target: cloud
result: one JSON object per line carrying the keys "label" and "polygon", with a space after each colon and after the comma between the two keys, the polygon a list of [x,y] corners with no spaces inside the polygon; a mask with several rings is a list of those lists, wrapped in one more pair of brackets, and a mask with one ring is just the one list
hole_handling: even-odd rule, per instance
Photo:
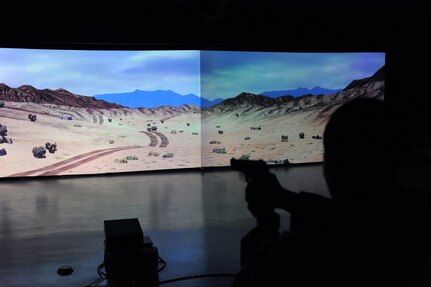
{"label": "cloud", "polygon": [[152,58],[137,64],[124,70],[124,72],[128,74],[139,75],[155,75],[164,77],[167,76],[178,76],[182,77],[187,76],[198,76],[200,68],[199,58],[192,59],[182,58],[177,59],[167,58]]}
{"label": "cloud", "polygon": [[199,74],[199,54],[195,51],[112,51],[57,50],[31,49],[0,49],[0,81],[14,87],[25,84],[29,84],[39,88],[64,88],[78,94],[85,95],[92,95],[104,93],[125,92],[140,89],[156,90],[161,89],[170,89],[183,94],[194,93],[198,95],[200,91]]}

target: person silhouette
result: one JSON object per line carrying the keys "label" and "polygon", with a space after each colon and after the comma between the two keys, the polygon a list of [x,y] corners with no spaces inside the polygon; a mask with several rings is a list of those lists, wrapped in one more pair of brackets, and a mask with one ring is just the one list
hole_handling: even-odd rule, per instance
{"label": "person silhouette", "polygon": [[[257,220],[257,226],[241,239],[241,268],[232,283],[232,287],[253,286],[388,286],[399,283],[402,266],[401,262],[405,255],[400,247],[402,242],[398,224],[403,221],[400,215],[400,195],[393,181],[391,165],[387,155],[389,151],[387,139],[385,106],[383,101],[369,98],[355,98],[338,107],[328,120],[323,136],[324,153],[323,164],[324,175],[331,197],[328,198],[302,191],[298,193],[283,188],[272,173],[249,182],[246,188],[246,200],[250,211]],[[280,219],[275,210],[281,208],[291,213],[291,231],[279,233]]]}

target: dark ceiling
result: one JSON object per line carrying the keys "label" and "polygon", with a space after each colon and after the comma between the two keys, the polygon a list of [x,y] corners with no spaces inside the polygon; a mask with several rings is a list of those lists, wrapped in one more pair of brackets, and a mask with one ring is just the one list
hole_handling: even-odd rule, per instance
{"label": "dark ceiling", "polygon": [[189,48],[229,46],[236,47],[263,47],[274,48],[281,47],[346,46],[379,48],[387,45],[396,38],[395,35],[410,35],[412,28],[422,27],[424,21],[430,18],[430,10],[421,2],[412,0],[408,1],[364,1],[318,0],[154,0],[150,1],[104,1],[103,5],[88,1],[86,5],[75,2],[59,2],[55,5],[34,1],[24,5],[20,3],[7,4],[2,13],[3,28],[1,33],[3,43],[29,42],[34,43],[105,43],[142,44],[151,47],[182,47]]}

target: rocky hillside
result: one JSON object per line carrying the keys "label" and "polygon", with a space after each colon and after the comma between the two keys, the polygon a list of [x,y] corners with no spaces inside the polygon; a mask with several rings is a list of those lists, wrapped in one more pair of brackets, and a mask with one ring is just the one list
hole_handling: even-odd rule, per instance
{"label": "rocky hillside", "polygon": [[122,108],[122,106],[117,104],[107,102],[102,100],[98,100],[93,97],[84,96],[75,94],[63,89],[58,89],[54,90],[48,89],[36,89],[35,87],[28,85],[24,85],[17,88],[12,88],[3,83],[0,83],[0,101],[23,102],[29,102],[39,104],[49,104],[81,108],[107,109],[116,108]]}
{"label": "rocky hillside", "polygon": [[217,112],[231,110],[248,107],[259,107],[263,108],[278,107],[283,107],[291,109],[305,109],[315,107],[322,107],[334,104],[339,104],[356,97],[371,97],[384,98],[384,84],[385,74],[384,67],[381,67],[373,76],[362,79],[354,80],[341,91],[331,95],[312,95],[310,94],[297,97],[288,95],[275,98],[244,92],[233,98],[227,99],[216,105],[212,106],[209,108],[203,108],[203,111],[212,113],[213,112]]}
{"label": "rocky hillside", "polygon": [[355,88],[374,82],[380,81],[384,81],[385,79],[385,66],[384,66],[378,70],[375,74],[370,77],[364,78],[359,80],[355,80],[350,83],[344,90],[348,90],[354,88]]}

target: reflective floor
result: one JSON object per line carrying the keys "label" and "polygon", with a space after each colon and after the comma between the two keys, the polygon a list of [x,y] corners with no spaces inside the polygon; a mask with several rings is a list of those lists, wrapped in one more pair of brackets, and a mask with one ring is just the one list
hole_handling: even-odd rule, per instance
{"label": "reflective floor", "polygon": [[[160,255],[167,262],[167,266],[159,275],[161,281],[179,277],[218,273],[237,273],[239,266],[240,239],[254,224],[253,218],[247,210],[244,200],[244,190],[246,183],[239,172],[228,170],[207,170],[203,171],[178,171],[112,176],[114,175],[49,179],[35,179],[0,182],[0,286],[85,286],[98,279],[97,268],[103,261],[104,239],[103,221],[113,219],[138,218],[145,235],[150,236]],[[275,168],[271,171],[276,174],[283,186],[295,191],[305,190],[328,196],[327,189],[323,177],[321,165],[305,165],[286,168]],[[170,283],[165,286],[230,286],[231,277],[190,280]],[[60,265],[70,265],[75,269],[71,275],[63,277],[57,275],[56,270]],[[282,228],[287,230],[289,226],[289,214],[281,212],[283,219]]]}

